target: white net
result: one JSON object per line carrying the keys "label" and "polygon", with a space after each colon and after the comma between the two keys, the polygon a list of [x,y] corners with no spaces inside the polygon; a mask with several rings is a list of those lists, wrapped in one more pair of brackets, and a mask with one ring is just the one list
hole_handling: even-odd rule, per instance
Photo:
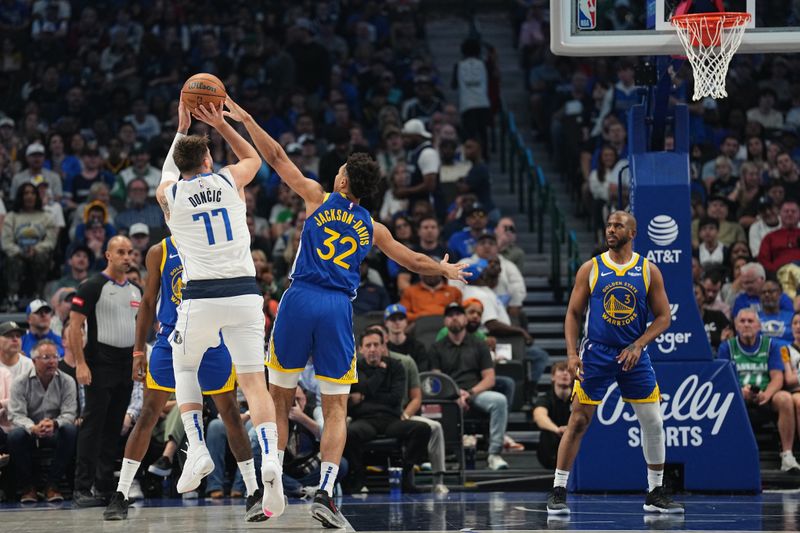
{"label": "white net", "polygon": [[717,13],[712,15],[685,15],[672,17],[672,22],[682,43],[694,73],[694,89],[693,100],[699,100],[704,97],[721,98],[727,97],[725,86],[726,77],[730,61],[740,46],[746,25],[750,18],[749,13]]}

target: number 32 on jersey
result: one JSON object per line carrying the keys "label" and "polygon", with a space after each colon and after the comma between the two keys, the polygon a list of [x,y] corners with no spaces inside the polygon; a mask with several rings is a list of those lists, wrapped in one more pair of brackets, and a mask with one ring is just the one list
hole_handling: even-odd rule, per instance
{"label": "number 32 on jersey", "polygon": [[332,260],[337,265],[349,271],[351,265],[343,260],[356,252],[358,244],[354,238],[349,236],[343,236],[339,233],[327,227],[323,227],[324,231],[330,236],[323,241],[325,251],[317,247],[316,251],[320,258],[327,261]]}

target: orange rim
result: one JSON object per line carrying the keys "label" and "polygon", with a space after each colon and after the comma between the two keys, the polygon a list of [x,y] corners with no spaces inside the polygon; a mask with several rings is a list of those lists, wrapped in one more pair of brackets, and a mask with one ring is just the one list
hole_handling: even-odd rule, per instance
{"label": "orange rim", "polygon": [[725,12],[723,13],[710,13],[692,14],[676,15],[671,18],[671,22],[675,25],[685,29],[689,29],[691,23],[698,23],[702,26],[707,27],[718,24],[721,19],[724,28],[728,28],[742,26],[748,23],[751,18],[751,14],[744,12]]}

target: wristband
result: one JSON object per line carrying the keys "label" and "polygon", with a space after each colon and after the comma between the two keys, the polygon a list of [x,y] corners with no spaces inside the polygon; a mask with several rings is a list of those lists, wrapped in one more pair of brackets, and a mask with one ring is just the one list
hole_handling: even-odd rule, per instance
{"label": "wristband", "polygon": [[132,357],[136,357],[145,355],[145,352],[141,351],[133,351],[132,355],[134,356]]}

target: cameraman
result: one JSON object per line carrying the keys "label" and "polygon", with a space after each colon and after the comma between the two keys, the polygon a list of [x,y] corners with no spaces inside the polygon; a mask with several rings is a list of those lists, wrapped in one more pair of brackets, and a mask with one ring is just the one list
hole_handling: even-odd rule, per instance
{"label": "cameraman", "polygon": [[751,308],[745,308],[738,312],[734,321],[736,336],[721,344],[718,353],[718,358],[732,360],[736,368],[743,397],[753,424],[758,425],[771,418],[777,413],[777,424],[781,442],[781,471],[785,472],[800,473],[800,466],[791,451],[796,432],[796,423],[795,408],[790,393],[782,389],[784,384],[784,359],[789,360],[788,347],[781,341],[762,334],[760,322],[756,311]]}

